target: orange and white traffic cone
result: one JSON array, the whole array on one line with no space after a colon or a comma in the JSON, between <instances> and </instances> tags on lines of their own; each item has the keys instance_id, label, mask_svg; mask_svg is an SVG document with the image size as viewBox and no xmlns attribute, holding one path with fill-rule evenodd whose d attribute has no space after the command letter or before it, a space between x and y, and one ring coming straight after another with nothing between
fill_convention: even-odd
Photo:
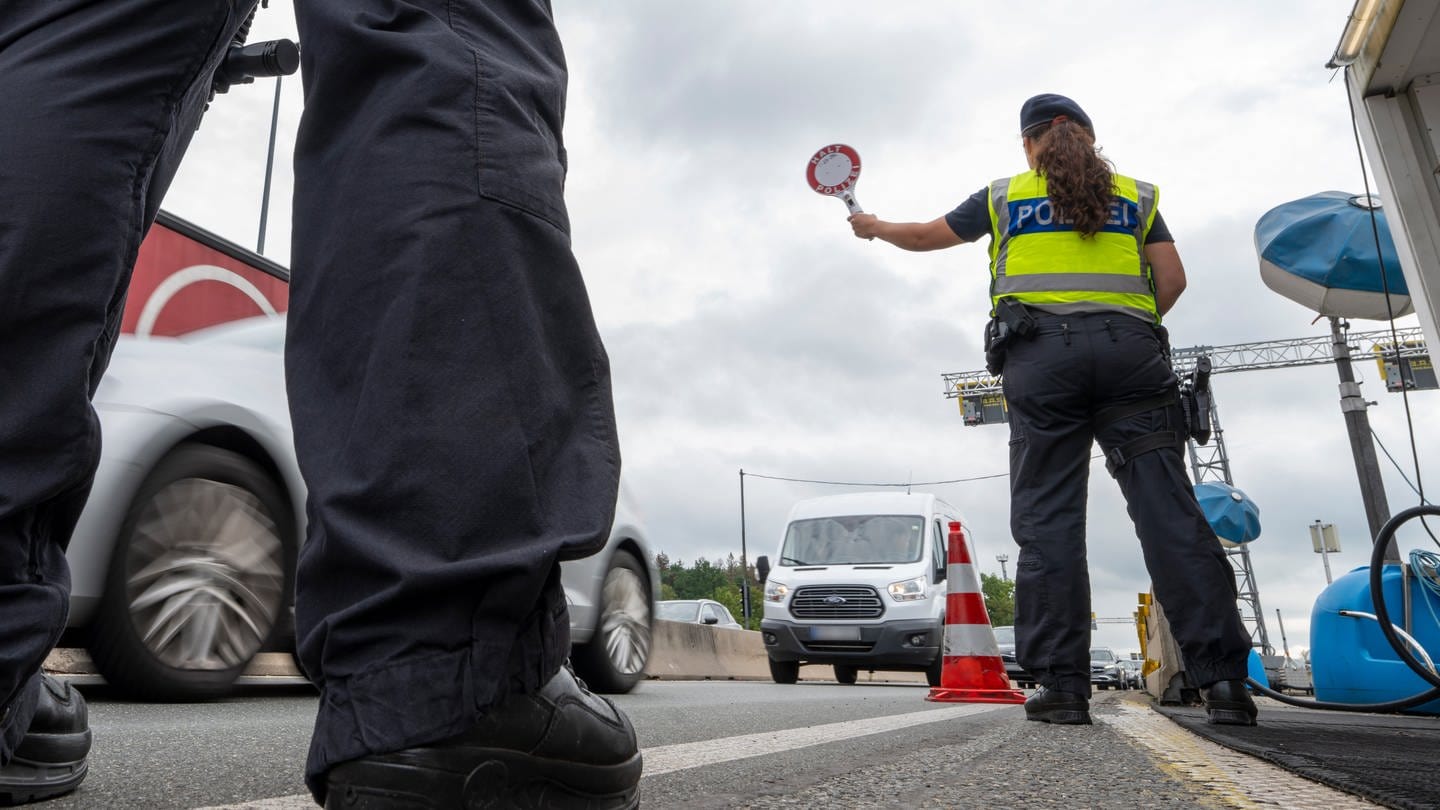
<instances>
[{"instance_id":1,"label":"orange and white traffic cone","mask_svg":"<svg viewBox=\"0 0 1440 810\"><path fill-rule=\"evenodd\" d=\"M948 589L941 685L930 690L927 701L1019 704L1026 702L1023 692L1011 688L985 606L978 576L960 523L950 521L948 539Z\"/></svg>"}]
</instances>

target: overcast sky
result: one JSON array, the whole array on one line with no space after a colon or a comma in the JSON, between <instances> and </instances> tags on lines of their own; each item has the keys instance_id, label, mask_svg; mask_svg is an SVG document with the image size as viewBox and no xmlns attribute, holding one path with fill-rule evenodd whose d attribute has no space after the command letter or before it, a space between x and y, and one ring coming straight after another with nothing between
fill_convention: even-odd
<instances>
[{"instance_id":1,"label":"overcast sky","mask_svg":"<svg viewBox=\"0 0 1440 810\"><path fill-rule=\"evenodd\" d=\"M1023 170L1017 108L1033 93L1058 92L1074 97L1094 119L1099 142L1120 171L1159 183L1162 209L1186 265L1190 286L1167 322L1175 347L1325 335L1329 325L1261 284L1253 241L1255 220L1278 204L1326 190L1363 190L1342 77L1323 68L1342 32L1352 0L1218 0L1202 3L947 2L555 0L572 76L566 131L573 240L612 359L627 481L638 497L656 549L685 562L741 553L740 474L875 483L940 481L1005 473L1006 427L964 427L955 401L944 398L941 373L979 369L988 277L984 244L918 255L852 237L843 204L807 190L803 163L822 145L844 141L860 151L864 170L856 195L865 209L891 220L932 220L993 179ZM1338 525L1344 550L1330 560L1337 576L1368 561L1368 531L1331 366L1220 376L1214 382L1235 482L1260 506L1265 531L1251 551L1270 640L1280 649L1279 609L1292 652L1309 646L1310 609L1326 580L1306 527L1317 518ZM215 103L164 206L243 245L255 246L273 84L237 88ZM1089 543L1095 609L1101 617L1129 617L1148 581L1118 489L1098 461L1092 464ZM973 527L982 571L1000 574L996 554L1017 555L1008 533L1008 480L1000 478L924 487L959 507ZM789 506L799 498L855 490L746 476L748 557L775 552ZM265 254L287 264L291 150L301 104L298 78L283 89L274 194ZM1385 392L1374 362L1357 363L1375 432L1414 480L1402 398ZM1411 395L1422 475L1440 487L1434 392ZM258 19L253 39L294 34L289 3L277 0ZM1392 511L1416 504L1419 497L1381 454ZM1139 648L1129 625L1102 625L1094 639L1125 651ZM1356 332L1386 329L1382 322L1354 321Z\"/></svg>"}]
</instances>

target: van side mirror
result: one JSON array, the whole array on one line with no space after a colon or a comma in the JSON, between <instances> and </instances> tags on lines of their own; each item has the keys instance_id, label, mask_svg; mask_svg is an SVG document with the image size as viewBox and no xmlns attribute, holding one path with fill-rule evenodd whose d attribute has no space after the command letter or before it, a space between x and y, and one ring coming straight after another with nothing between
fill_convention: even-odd
<instances>
[{"instance_id":1,"label":"van side mirror","mask_svg":"<svg viewBox=\"0 0 1440 810\"><path fill-rule=\"evenodd\" d=\"M770 563L767 555L762 555L756 558L755 565L758 579L761 584L765 583L771 570Z\"/></svg>"}]
</instances>

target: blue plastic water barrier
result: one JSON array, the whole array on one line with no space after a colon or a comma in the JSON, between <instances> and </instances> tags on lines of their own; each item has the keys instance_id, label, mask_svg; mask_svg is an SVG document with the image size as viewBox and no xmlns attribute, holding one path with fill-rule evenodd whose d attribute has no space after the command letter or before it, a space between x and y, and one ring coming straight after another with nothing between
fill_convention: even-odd
<instances>
[{"instance_id":1,"label":"blue plastic water barrier","mask_svg":"<svg viewBox=\"0 0 1440 810\"><path fill-rule=\"evenodd\" d=\"M1342 576L1324 590L1314 604L1310 631L1312 676L1317 700L1365 704L1388 702L1413 696L1429 690L1431 685L1414 672L1394 652L1374 619L1339 615L1342 609L1375 614L1369 584L1369 567L1359 567ZM1409 584L1412 624L1408 631L1433 659L1440 651L1440 600L1412 578ZM1382 586L1392 622L1403 627L1403 605L1399 564L1386 566L1382 576ZM1418 714L1440 715L1440 699L1406 710Z\"/></svg>"}]
</instances>

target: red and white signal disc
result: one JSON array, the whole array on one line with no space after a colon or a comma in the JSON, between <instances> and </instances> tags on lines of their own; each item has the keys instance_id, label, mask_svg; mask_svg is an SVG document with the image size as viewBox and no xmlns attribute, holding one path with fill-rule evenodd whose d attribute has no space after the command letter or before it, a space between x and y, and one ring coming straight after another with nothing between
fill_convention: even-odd
<instances>
[{"instance_id":1,"label":"red and white signal disc","mask_svg":"<svg viewBox=\"0 0 1440 810\"><path fill-rule=\"evenodd\" d=\"M846 144L831 144L817 151L807 165L807 180L811 188L818 193L829 196L837 196L849 190L858 179L861 168L860 158L856 150Z\"/></svg>"}]
</instances>

